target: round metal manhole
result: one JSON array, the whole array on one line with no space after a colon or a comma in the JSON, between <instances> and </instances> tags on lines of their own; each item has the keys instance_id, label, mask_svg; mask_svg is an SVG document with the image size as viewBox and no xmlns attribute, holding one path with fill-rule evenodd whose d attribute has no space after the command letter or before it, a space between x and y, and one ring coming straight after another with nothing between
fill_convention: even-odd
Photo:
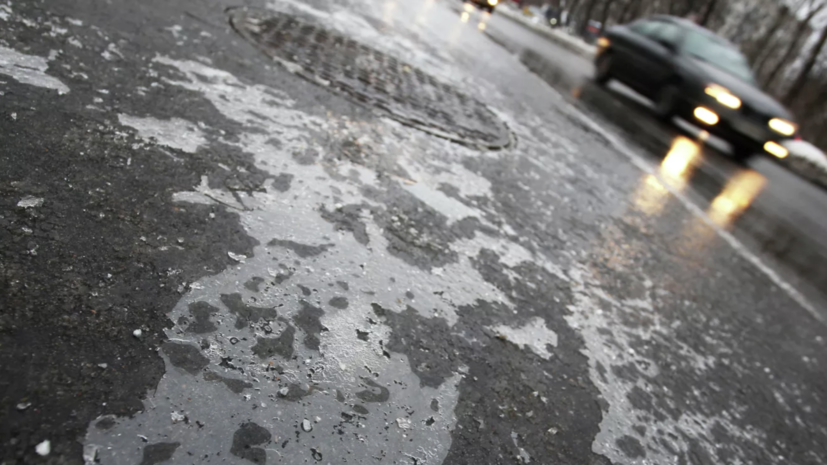
<instances>
[{"instance_id":1,"label":"round metal manhole","mask_svg":"<svg viewBox=\"0 0 827 465\"><path fill-rule=\"evenodd\" d=\"M268 55L302 76L347 96L360 104L378 109L400 122L459 143L479 148L498 149L508 146L512 137L506 125L488 108L481 102L423 72L419 69L380 51L370 48L347 37L295 17L281 13L243 8L228 10L232 27L247 40Z\"/></svg>"}]
</instances>

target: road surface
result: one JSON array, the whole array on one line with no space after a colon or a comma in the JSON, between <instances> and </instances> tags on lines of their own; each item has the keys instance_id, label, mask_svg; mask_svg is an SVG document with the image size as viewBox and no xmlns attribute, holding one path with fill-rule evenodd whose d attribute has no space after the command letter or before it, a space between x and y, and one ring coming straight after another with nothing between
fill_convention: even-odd
<instances>
[{"instance_id":1,"label":"road surface","mask_svg":"<svg viewBox=\"0 0 827 465\"><path fill-rule=\"evenodd\" d=\"M619 82L612 82L607 91L592 83L593 67L589 60L502 16L492 16L488 21L487 32L491 38L519 56L522 62L559 91L570 96L575 103L605 126L613 128L628 143L642 149L637 151L650 162L658 164L665 182L688 195L722 227L733 232L740 240L821 308L827 308L827 217L823 213L827 207L827 188L806 181L789 169L764 156L753 158L746 166L731 161L727 144L721 140L704 138L700 129L678 119L673 127L661 124L649 112L650 102ZM731 205L728 199L737 194L739 206Z\"/></svg>"},{"instance_id":2,"label":"road surface","mask_svg":"<svg viewBox=\"0 0 827 465\"><path fill-rule=\"evenodd\" d=\"M781 196L765 201L776 182L768 170L741 170L688 139L667 140L670 156L652 155L650 139L624 141L624 127L587 103L593 91L580 91L580 104L530 71L519 55L490 38L498 27L517 44L533 40L496 18L461 10L454 1L283 0L201 1L0 2L0 284L0 439L3 463L317 463L806 464L827 462L824 306L799 284L808 280L751 243L744 225L764 201L767 211L792 211ZM588 72L582 59L570 70Z\"/></svg>"}]
</instances>

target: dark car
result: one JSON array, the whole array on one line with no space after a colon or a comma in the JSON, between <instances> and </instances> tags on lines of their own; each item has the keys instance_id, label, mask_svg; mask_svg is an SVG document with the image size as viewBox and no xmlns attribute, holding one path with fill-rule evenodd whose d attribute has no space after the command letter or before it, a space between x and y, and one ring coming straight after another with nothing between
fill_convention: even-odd
<instances>
[{"instance_id":1,"label":"dark car","mask_svg":"<svg viewBox=\"0 0 827 465\"><path fill-rule=\"evenodd\" d=\"M794 136L798 129L789 112L779 103L760 89L745 58L731 43L688 20L669 16L655 16L628 24L614 27L598 40L598 51L595 61L595 81L603 85L613 77L653 100L655 113L664 120L679 116L698 125L729 142L735 157L743 159L760 152L767 152L779 158L787 157L788 151L779 143Z\"/></svg>"},{"instance_id":2,"label":"dark car","mask_svg":"<svg viewBox=\"0 0 827 465\"><path fill-rule=\"evenodd\" d=\"M493 12L495 8L499 2L499 0L462 0L466 3L470 3L474 4L480 8L488 11L489 12Z\"/></svg>"}]
</instances>

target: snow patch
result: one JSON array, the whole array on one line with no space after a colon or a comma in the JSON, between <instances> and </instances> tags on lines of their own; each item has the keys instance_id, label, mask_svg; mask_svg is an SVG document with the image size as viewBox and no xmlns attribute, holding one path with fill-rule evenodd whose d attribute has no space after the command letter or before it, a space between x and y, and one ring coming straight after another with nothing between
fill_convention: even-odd
<instances>
[{"instance_id":1,"label":"snow patch","mask_svg":"<svg viewBox=\"0 0 827 465\"><path fill-rule=\"evenodd\" d=\"M12 49L0 45L0 73L11 77L21 83L56 90L61 95L68 93L70 89L57 78L50 76L45 73L49 67L48 58L24 54Z\"/></svg>"},{"instance_id":2,"label":"snow patch","mask_svg":"<svg viewBox=\"0 0 827 465\"><path fill-rule=\"evenodd\" d=\"M173 118L169 120L165 120L149 117L142 118L119 113L118 118L120 123L133 128L138 131L139 136L148 141L154 141L160 144L189 153L195 153L199 146L205 145L207 141L202 132L194 123L178 118Z\"/></svg>"}]
</instances>

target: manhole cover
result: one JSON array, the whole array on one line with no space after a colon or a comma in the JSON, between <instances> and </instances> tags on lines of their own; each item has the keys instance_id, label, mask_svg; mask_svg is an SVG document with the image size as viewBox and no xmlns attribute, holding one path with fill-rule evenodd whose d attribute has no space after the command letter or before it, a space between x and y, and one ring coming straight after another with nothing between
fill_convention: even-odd
<instances>
[{"instance_id":1,"label":"manhole cover","mask_svg":"<svg viewBox=\"0 0 827 465\"><path fill-rule=\"evenodd\" d=\"M304 77L346 95L360 104L376 108L401 122L450 140L472 146L493 149L503 148L511 142L510 132L503 122L481 102L464 94L457 89L439 81L417 68L347 37L295 17L281 13L241 8L229 10L231 24L236 31L268 55L284 63Z\"/></svg>"}]
</instances>

